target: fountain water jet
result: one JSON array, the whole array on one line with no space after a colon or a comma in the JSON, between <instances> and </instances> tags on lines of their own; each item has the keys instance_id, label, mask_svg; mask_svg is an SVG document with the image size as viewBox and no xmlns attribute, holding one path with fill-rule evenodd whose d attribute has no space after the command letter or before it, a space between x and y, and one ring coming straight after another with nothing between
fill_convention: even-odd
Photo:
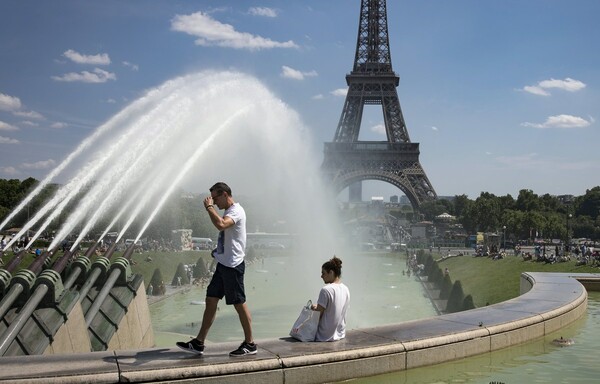
<instances>
[{"instance_id":1,"label":"fountain water jet","mask_svg":"<svg viewBox=\"0 0 600 384\"><path fill-rule=\"evenodd\" d=\"M56 237L60 239L68 235L84 217L93 205L97 205L100 198L106 201L112 202L113 196L123 192L126 187L131 185L131 181L137 179L136 175L143 174L148 163L147 159L153 155L154 144L164 138L170 127L178 122L178 113L190 107L188 99L172 102L172 96L148 116L144 116L144 121L141 125L152 126L151 132L157 132L144 140L140 140L142 144L134 142L127 149L123 158L110 168L110 174L102 175L97 183L93 186L70 216L59 233ZM52 246L57 244L56 239ZM85 236L86 232L79 235ZM110 175L119 175L118 177Z\"/></svg>"},{"instance_id":2,"label":"fountain water jet","mask_svg":"<svg viewBox=\"0 0 600 384\"><path fill-rule=\"evenodd\" d=\"M134 240L139 239L172 193L183 185L197 187L204 191L217 180L227 180L243 203L254 195L269 204L269 211L278 212L277 220L286 222L285 231L297 234L297 249L306 262L298 272L299 276L306 272L312 275L323 260L340 251L340 246L336 244L329 213L334 199L321 184L318 157L310 145L311 139L298 116L254 78L239 73L207 71L182 77L166 82L135 103L136 109L124 118L110 120L124 123L115 133L113 141L107 140L105 145L95 138L93 152L77 174L26 224L26 230L45 217L36 237L75 200L75 196L81 196L79 205L72 210L49 247L54 248L68 236L79 223L86 221L71 249L78 245L101 218L111 215L113 220L98 241L104 237L122 215L128 216L126 228L118 228L118 239L125 235L126 229L148 209L148 216ZM315 220L314 212L319 212L319 220Z\"/></svg>"},{"instance_id":3,"label":"fountain water jet","mask_svg":"<svg viewBox=\"0 0 600 384\"><path fill-rule=\"evenodd\" d=\"M26 197L0 224L0 230L4 228L6 224L30 202L36 196L58 175L66 168L80 155L103 135L118 126L122 124L121 120L125 119L128 114L145 104L144 99L152 96L152 91L147 96L139 99L131 105L119 113L106 123L101 126L89 137L84 140L72 153L67 156L63 162L49 173Z\"/></svg>"}]
</instances>

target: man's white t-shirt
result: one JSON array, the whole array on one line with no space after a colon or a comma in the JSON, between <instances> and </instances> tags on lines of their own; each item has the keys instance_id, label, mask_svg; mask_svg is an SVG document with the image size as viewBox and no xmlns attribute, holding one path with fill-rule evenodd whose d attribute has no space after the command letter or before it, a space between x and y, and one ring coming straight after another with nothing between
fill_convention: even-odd
<instances>
[{"instance_id":1,"label":"man's white t-shirt","mask_svg":"<svg viewBox=\"0 0 600 384\"><path fill-rule=\"evenodd\" d=\"M332 341L339 340L345 337L346 319L346 314L350 298L349 288L342 283L332 283L324 286L319 293L317 304L325 308L319 323L315 341Z\"/></svg>"},{"instance_id":2,"label":"man's white t-shirt","mask_svg":"<svg viewBox=\"0 0 600 384\"><path fill-rule=\"evenodd\" d=\"M224 211L223 217L229 217L234 221L234 225L220 232L217 243L217 250L214 258L222 265L233 268L242 263L245 255L246 241L246 218L245 211L239 203L235 203Z\"/></svg>"}]
</instances>

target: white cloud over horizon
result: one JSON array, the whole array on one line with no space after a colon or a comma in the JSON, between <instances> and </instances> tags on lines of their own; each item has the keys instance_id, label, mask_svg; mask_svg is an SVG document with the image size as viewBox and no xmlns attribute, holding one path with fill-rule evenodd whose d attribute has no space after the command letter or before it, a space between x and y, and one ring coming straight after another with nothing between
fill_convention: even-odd
<instances>
[{"instance_id":1,"label":"white cloud over horizon","mask_svg":"<svg viewBox=\"0 0 600 384\"><path fill-rule=\"evenodd\" d=\"M20 129L18 127L0 120L0 131L15 131Z\"/></svg>"},{"instance_id":2,"label":"white cloud over horizon","mask_svg":"<svg viewBox=\"0 0 600 384\"><path fill-rule=\"evenodd\" d=\"M248 12L250 15L259 16L270 17L272 18L277 17L277 12L275 9L266 7L253 7L249 8Z\"/></svg>"},{"instance_id":3,"label":"white cloud over horizon","mask_svg":"<svg viewBox=\"0 0 600 384\"><path fill-rule=\"evenodd\" d=\"M330 92L330 93L335 96L339 97L346 96L348 91L348 88L339 88L337 89Z\"/></svg>"},{"instance_id":4,"label":"white cloud over horizon","mask_svg":"<svg viewBox=\"0 0 600 384\"><path fill-rule=\"evenodd\" d=\"M0 93L0 110L5 111L15 111L20 109L21 107L21 102L19 98L14 96L12 96L2 93Z\"/></svg>"},{"instance_id":5,"label":"white cloud over horizon","mask_svg":"<svg viewBox=\"0 0 600 384\"><path fill-rule=\"evenodd\" d=\"M564 114L559 115L549 116L544 123L534 123L526 122L521 124L522 126L542 129L553 128L582 128L587 127L595 121L591 117L589 121L580 117Z\"/></svg>"},{"instance_id":6,"label":"white cloud over horizon","mask_svg":"<svg viewBox=\"0 0 600 384\"><path fill-rule=\"evenodd\" d=\"M572 161L567 158L562 158L544 157L537 153L534 152L525 154L509 156L499 156L494 159L501 164L510 168L522 170L550 169L568 171L588 171L598 169L599 165L593 162L587 161Z\"/></svg>"},{"instance_id":7,"label":"white cloud over horizon","mask_svg":"<svg viewBox=\"0 0 600 384\"><path fill-rule=\"evenodd\" d=\"M17 144L20 142L16 139L13 139L8 137L0 136L0 144Z\"/></svg>"},{"instance_id":8,"label":"white cloud over horizon","mask_svg":"<svg viewBox=\"0 0 600 384\"><path fill-rule=\"evenodd\" d=\"M51 159L47 159L49 160L40 161L32 163L21 163L19 167L23 169L33 169L37 170L42 169L48 169L54 167L56 164L55 160Z\"/></svg>"},{"instance_id":9,"label":"white cloud over horizon","mask_svg":"<svg viewBox=\"0 0 600 384\"><path fill-rule=\"evenodd\" d=\"M537 85L531 85L523 87L524 91L535 95L546 96L550 96L551 94L547 89L558 89L563 90L569 92L575 92L585 88L586 84L578 80L566 77L564 80L552 79L540 81Z\"/></svg>"},{"instance_id":10,"label":"white cloud over horizon","mask_svg":"<svg viewBox=\"0 0 600 384\"><path fill-rule=\"evenodd\" d=\"M109 55L105 53L93 55L85 55L70 49L63 53L63 56L74 62L78 64L101 65L109 65L111 62Z\"/></svg>"},{"instance_id":11,"label":"white cloud over horizon","mask_svg":"<svg viewBox=\"0 0 600 384\"><path fill-rule=\"evenodd\" d=\"M284 65L282 68L281 77L297 80L304 80L306 76L307 77L313 77L318 76L317 72L314 70L306 72L303 72Z\"/></svg>"},{"instance_id":12,"label":"white cloud over horizon","mask_svg":"<svg viewBox=\"0 0 600 384\"><path fill-rule=\"evenodd\" d=\"M87 71L83 71L78 73L74 72L67 73L61 76L51 76L52 80L63 82L72 82L95 83L104 83L110 80L116 80L116 74L103 70L99 68L95 68L92 72Z\"/></svg>"},{"instance_id":13,"label":"white cloud over horizon","mask_svg":"<svg viewBox=\"0 0 600 384\"><path fill-rule=\"evenodd\" d=\"M127 61L123 61L122 64L127 67L128 67L133 71L137 71L139 70L139 66L136 64L131 63Z\"/></svg>"},{"instance_id":14,"label":"white cloud over horizon","mask_svg":"<svg viewBox=\"0 0 600 384\"><path fill-rule=\"evenodd\" d=\"M68 127L68 124L67 124L63 122L55 122L50 125L51 128L60 129Z\"/></svg>"},{"instance_id":15,"label":"white cloud over horizon","mask_svg":"<svg viewBox=\"0 0 600 384\"><path fill-rule=\"evenodd\" d=\"M377 134L386 135L385 123L380 123L375 125L370 128L371 131L377 133Z\"/></svg>"},{"instance_id":16,"label":"white cloud over horizon","mask_svg":"<svg viewBox=\"0 0 600 384\"><path fill-rule=\"evenodd\" d=\"M245 32L236 31L232 25L219 22L207 14L202 12L197 12L189 15L176 15L171 21L171 30L188 34L197 37L194 44L202 46L215 46L239 49L256 50L278 48L299 48L291 39L285 42L275 41L261 36L255 35Z\"/></svg>"},{"instance_id":17,"label":"white cloud over horizon","mask_svg":"<svg viewBox=\"0 0 600 384\"><path fill-rule=\"evenodd\" d=\"M7 175L16 175L21 173L15 168L11 166L3 166L5 167L0 167L0 173Z\"/></svg>"}]
</instances>

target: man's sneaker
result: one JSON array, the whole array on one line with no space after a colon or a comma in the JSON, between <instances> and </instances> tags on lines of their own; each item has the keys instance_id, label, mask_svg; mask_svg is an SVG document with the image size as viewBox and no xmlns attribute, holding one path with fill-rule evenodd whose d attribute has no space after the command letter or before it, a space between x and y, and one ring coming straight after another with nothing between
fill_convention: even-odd
<instances>
[{"instance_id":1,"label":"man's sneaker","mask_svg":"<svg viewBox=\"0 0 600 384\"><path fill-rule=\"evenodd\" d=\"M177 341L176 346L183 350L183 351L200 355L202 355L204 350L204 345L195 338L188 342L178 342Z\"/></svg>"},{"instance_id":2,"label":"man's sneaker","mask_svg":"<svg viewBox=\"0 0 600 384\"><path fill-rule=\"evenodd\" d=\"M246 343L244 340L236 350L232 351L229 355L233 357L238 357L248 355L252 355L257 353L257 345L254 343Z\"/></svg>"}]
</instances>

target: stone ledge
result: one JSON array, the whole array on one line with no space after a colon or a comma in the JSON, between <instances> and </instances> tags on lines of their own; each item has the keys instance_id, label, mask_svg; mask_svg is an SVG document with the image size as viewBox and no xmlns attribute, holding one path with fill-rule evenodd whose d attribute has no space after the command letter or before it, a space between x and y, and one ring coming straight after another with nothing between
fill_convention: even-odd
<instances>
[{"instance_id":1,"label":"stone ledge","mask_svg":"<svg viewBox=\"0 0 600 384\"><path fill-rule=\"evenodd\" d=\"M579 279L587 286L596 287L600 285L600 274L524 273L521 277L521 296L496 305L419 320L384 326L349 331L345 340L332 343L302 343L286 338L257 341L259 348L258 355L241 358L230 358L227 353L237 347L237 343L223 343L211 345L204 356L194 356L173 348L155 348L131 351L97 352L74 355L1 357L0 383L116 383L125 382L188 383L205 382L234 383L242 378L248 383L319 383L325 381L337 381L430 365L484 353L529 341L567 325L581 316L587 308L587 292Z\"/></svg>"}]
</instances>

